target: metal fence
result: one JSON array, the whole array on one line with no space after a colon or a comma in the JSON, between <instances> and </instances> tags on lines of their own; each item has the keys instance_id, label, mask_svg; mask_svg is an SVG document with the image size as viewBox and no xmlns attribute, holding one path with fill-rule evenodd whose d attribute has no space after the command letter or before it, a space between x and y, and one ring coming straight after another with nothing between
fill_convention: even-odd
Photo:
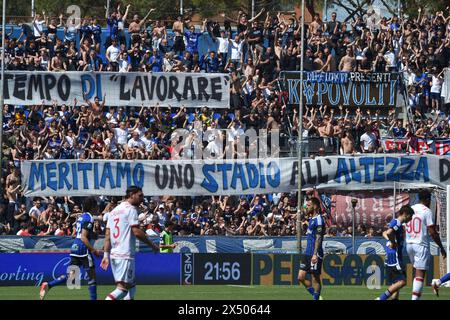
<instances>
[{"instance_id":1,"label":"metal fence","mask_svg":"<svg viewBox=\"0 0 450 320\"><path fill-rule=\"evenodd\" d=\"M340 142L338 138L334 137L309 137L303 139L300 149L302 152L303 157L336 155L339 154ZM282 136L280 139L281 152L281 156L298 156L299 144L297 137L285 138ZM287 142L285 141L287 138Z\"/></svg>"}]
</instances>

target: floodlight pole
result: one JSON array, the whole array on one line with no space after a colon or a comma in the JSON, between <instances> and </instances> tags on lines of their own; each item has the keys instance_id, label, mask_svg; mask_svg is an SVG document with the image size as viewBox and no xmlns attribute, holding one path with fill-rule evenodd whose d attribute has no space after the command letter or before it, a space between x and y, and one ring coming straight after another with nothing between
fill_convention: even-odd
<instances>
[{"instance_id":1,"label":"floodlight pole","mask_svg":"<svg viewBox=\"0 0 450 320\"><path fill-rule=\"evenodd\" d=\"M0 181L2 180L3 172L3 164L2 160L3 156L2 152L3 146L3 121L4 99L4 83L5 75L4 77L5 59L5 43L6 21L6 0L2 0L2 34L1 41L2 39L1 62L1 77L0 86L1 90L0 95ZM0 192L3 192L2 184L0 182Z\"/></svg>"},{"instance_id":2,"label":"floodlight pole","mask_svg":"<svg viewBox=\"0 0 450 320\"><path fill-rule=\"evenodd\" d=\"M299 126L298 131L298 191L297 214L297 248L299 253L302 254L302 226L301 222L302 206L302 180L303 176L302 171L303 134L303 81L304 59L304 45L305 23L304 19L305 13L305 2L306 1L302 0L301 13L301 37L300 74L300 89L299 108L298 112L299 116L298 125Z\"/></svg>"},{"instance_id":3,"label":"floodlight pole","mask_svg":"<svg viewBox=\"0 0 450 320\"><path fill-rule=\"evenodd\" d=\"M354 199L351 200L352 206L352 210L353 214L352 219L352 253L355 254L356 254L356 239L355 235L356 227L356 207L358 200L354 198Z\"/></svg>"},{"instance_id":4,"label":"floodlight pole","mask_svg":"<svg viewBox=\"0 0 450 320\"><path fill-rule=\"evenodd\" d=\"M251 5L251 18L253 19L255 15L255 0L252 0Z\"/></svg>"}]
</instances>

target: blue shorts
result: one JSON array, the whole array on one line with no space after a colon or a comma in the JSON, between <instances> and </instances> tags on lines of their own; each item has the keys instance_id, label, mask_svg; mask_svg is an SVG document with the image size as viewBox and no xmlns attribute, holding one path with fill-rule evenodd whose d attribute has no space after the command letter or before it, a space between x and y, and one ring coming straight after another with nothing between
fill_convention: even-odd
<instances>
[{"instance_id":1,"label":"blue shorts","mask_svg":"<svg viewBox=\"0 0 450 320\"><path fill-rule=\"evenodd\" d=\"M387 275L389 282L393 284L399 281L404 280L406 281L406 273L403 267L399 269L395 266L386 266Z\"/></svg>"},{"instance_id":2,"label":"blue shorts","mask_svg":"<svg viewBox=\"0 0 450 320\"><path fill-rule=\"evenodd\" d=\"M431 99L440 100L441 96L440 93L436 93L432 92L431 95Z\"/></svg>"}]
</instances>

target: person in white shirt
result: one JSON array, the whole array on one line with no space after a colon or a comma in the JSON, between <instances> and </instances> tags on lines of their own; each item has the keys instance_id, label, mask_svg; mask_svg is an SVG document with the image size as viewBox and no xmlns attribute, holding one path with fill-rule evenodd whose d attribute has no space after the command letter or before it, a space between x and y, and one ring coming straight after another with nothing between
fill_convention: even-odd
<instances>
[{"instance_id":1,"label":"person in white shirt","mask_svg":"<svg viewBox=\"0 0 450 320\"><path fill-rule=\"evenodd\" d=\"M113 39L115 40L112 40L112 44L107 48L106 53L106 57L109 63L109 71L118 71L119 67L118 60L120 52L120 48L117 44L117 40Z\"/></svg>"},{"instance_id":2,"label":"person in white shirt","mask_svg":"<svg viewBox=\"0 0 450 320\"><path fill-rule=\"evenodd\" d=\"M159 246L155 244L147 238L145 233L139 228L138 213L137 209L144 200L144 196L141 188L136 186L131 186L126 191L125 201L121 203L109 213L106 230L104 244L104 256L101 262L101 269L107 270L111 259L111 267L115 282L118 286L107 296L105 300L130 300L134 299L136 289L135 278L135 263L136 237L146 244L156 252L159 252Z\"/></svg>"},{"instance_id":3,"label":"person in white shirt","mask_svg":"<svg viewBox=\"0 0 450 320\"><path fill-rule=\"evenodd\" d=\"M104 141L105 145L114 156L118 151L118 150L115 137L114 136L114 132L110 131L108 131L108 139L107 137Z\"/></svg>"},{"instance_id":4,"label":"person in white shirt","mask_svg":"<svg viewBox=\"0 0 450 320\"><path fill-rule=\"evenodd\" d=\"M217 38L218 44L218 53L222 56L222 60L225 61L227 61L228 56L229 42L229 38L225 36L227 35L223 29L220 33L220 37Z\"/></svg>"},{"instance_id":5,"label":"person in white shirt","mask_svg":"<svg viewBox=\"0 0 450 320\"><path fill-rule=\"evenodd\" d=\"M441 74L433 74L432 77L430 92L431 92L432 109L437 110L440 108L441 92L443 82L443 78L441 76L442 72Z\"/></svg>"},{"instance_id":6,"label":"person in white shirt","mask_svg":"<svg viewBox=\"0 0 450 320\"><path fill-rule=\"evenodd\" d=\"M213 133L210 134L208 138L208 144L205 149L204 156L205 158L210 159L220 159L223 155L223 148L221 148L221 143L223 146L223 141L221 140L221 136L219 131L214 128L210 129L207 129L212 131ZM214 121L212 124L216 125L215 124Z\"/></svg>"},{"instance_id":7,"label":"person in white shirt","mask_svg":"<svg viewBox=\"0 0 450 320\"><path fill-rule=\"evenodd\" d=\"M136 120L136 124L133 129L134 129L133 131L138 133L140 139L142 139L144 136L147 130L147 128L145 128L143 124L140 120L139 118L137 119Z\"/></svg>"},{"instance_id":8,"label":"person in white shirt","mask_svg":"<svg viewBox=\"0 0 450 320\"><path fill-rule=\"evenodd\" d=\"M149 222L147 218L147 222L148 228L146 231L146 234L150 237L158 237L161 235L158 232L154 230L154 225L151 221Z\"/></svg>"},{"instance_id":9,"label":"person in white shirt","mask_svg":"<svg viewBox=\"0 0 450 320\"><path fill-rule=\"evenodd\" d=\"M238 69L240 65L241 65L243 56L243 46L244 42L242 41L241 40L239 35L236 35L235 40L228 39L231 46L230 47L231 51L231 55L230 59Z\"/></svg>"},{"instance_id":10,"label":"person in white shirt","mask_svg":"<svg viewBox=\"0 0 450 320\"><path fill-rule=\"evenodd\" d=\"M145 148L145 144L144 143L139 137L139 133L135 131L134 131L132 135L132 137L128 142L128 148L132 148L130 149L137 148Z\"/></svg>"},{"instance_id":11,"label":"person in white shirt","mask_svg":"<svg viewBox=\"0 0 450 320\"><path fill-rule=\"evenodd\" d=\"M140 138L142 142L143 142L145 146L145 150L146 152L150 152L152 151L152 147L153 143L151 139L151 135L152 133L149 129L148 132L147 130L142 138Z\"/></svg>"},{"instance_id":12,"label":"person in white shirt","mask_svg":"<svg viewBox=\"0 0 450 320\"><path fill-rule=\"evenodd\" d=\"M375 134L371 130L370 126L367 126L365 132L360 138L360 143L361 149L363 153L370 153L375 152L377 145L377 138Z\"/></svg>"},{"instance_id":13,"label":"person in white shirt","mask_svg":"<svg viewBox=\"0 0 450 320\"><path fill-rule=\"evenodd\" d=\"M397 70L397 60L394 47L391 45L389 45L389 49L388 50L384 55L384 59L385 59L387 63L386 65L387 71L392 72Z\"/></svg>"},{"instance_id":14,"label":"person in white shirt","mask_svg":"<svg viewBox=\"0 0 450 320\"><path fill-rule=\"evenodd\" d=\"M446 258L446 252L443 246L439 235L436 229L433 219L433 214L429 208L431 203L431 193L426 190L421 190L419 193L419 203L412 206L414 213L412 220L407 224L405 229L406 235L406 250L410 260L415 270L415 275L413 283L412 296L412 300L419 300L421 296L423 288L426 270L428 269L429 260L431 256L430 251L430 236L438 246L444 259Z\"/></svg>"},{"instance_id":15,"label":"person in white shirt","mask_svg":"<svg viewBox=\"0 0 450 320\"><path fill-rule=\"evenodd\" d=\"M105 116L108 124L114 124L114 125L118 124L117 117L117 113L115 107L111 106Z\"/></svg>"},{"instance_id":16,"label":"person in white shirt","mask_svg":"<svg viewBox=\"0 0 450 320\"><path fill-rule=\"evenodd\" d=\"M42 36L43 28L44 23L45 25L46 19L45 12L43 12L43 18L41 21L41 15L38 13L36 14L34 19L32 23L33 27L34 36L36 37L40 37Z\"/></svg>"},{"instance_id":17,"label":"person in white shirt","mask_svg":"<svg viewBox=\"0 0 450 320\"><path fill-rule=\"evenodd\" d=\"M242 127L242 125L240 121L238 120L233 120L233 124L229 129L227 132L228 134L228 141L230 142L234 142L237 138L238 137L242 136L245 133Z\"/></svg>"},{"instance_id":18,"label":"person in white shirt","mask_svg":"<svg viewBox=\"0 0 450 320\"><path fill-rule=\"evenodd\" d=\"M32 221L37 222L38 219L41 214L45 209L41 206L41 199L39 198L35 198L33 201L33 207L30 209L28 213Z\"/></svg>"},{"instance_id":19,"label":"person in white shirt","mask_svg":"<svg viewBox=\"0 0 450 320\"><path fill-rule=\"evenodd\" d=\"M127 145L128 141L128 129L125 122L121 122L118 128L114 128L114 134L116 138L116 144L122 146Z\"/></svg>"},{"instance_id":20,"label":"person in white shirt","mask_svg":"<svg viewBox=\"0 0 450 320\"><path fill-rule=\"evenodd\" d=\"M74 145L74 139L76 138L74 133L73 130L68 130L68 132L66 136L65 137L65 141L68 143L70 147L73 147Z\"/></svg>"},{"instance_id":21,"label":"person in white shirt","mask_svg":"<svg viewBox=\"0 0 450 320\"><path fill-rule=\"evenodd\" d=\"M131 68L131 66L128 61L128 56L127 52L123 52L119 54L118 64L119 68L119 72L129 72L129 71Z\"/></svg>"}]
</instances>

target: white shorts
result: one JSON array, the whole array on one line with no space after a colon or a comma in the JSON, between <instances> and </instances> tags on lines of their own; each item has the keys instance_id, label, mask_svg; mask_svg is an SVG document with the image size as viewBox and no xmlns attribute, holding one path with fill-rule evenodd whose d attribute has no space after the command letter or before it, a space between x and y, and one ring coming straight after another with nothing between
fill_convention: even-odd
<instances>
[{"instance_id":1,"label":"white shorts","mask_svg":"<svg viewBox=\"0 0 450 320\"><path fill-rule=\"evenodd\" d=\"M428 268L428 264L430 256L430 248L422 245L411 243L413 244L407 244L407 253L409 257L410 261L415 269L423 270L427 270Z\"/></svg>"},{"instance_id":2,"label":"white shorts","mask_svg":"<svg viewBox=\"0 0 450 320\"><path fill-rule=\"evenodd\" d=\"M116 283L121 282L132 285L135 285L135 260L133 259L113 259L112 257L111 262L111 267L114 278Z\"/></svg>"}]
</instances>

